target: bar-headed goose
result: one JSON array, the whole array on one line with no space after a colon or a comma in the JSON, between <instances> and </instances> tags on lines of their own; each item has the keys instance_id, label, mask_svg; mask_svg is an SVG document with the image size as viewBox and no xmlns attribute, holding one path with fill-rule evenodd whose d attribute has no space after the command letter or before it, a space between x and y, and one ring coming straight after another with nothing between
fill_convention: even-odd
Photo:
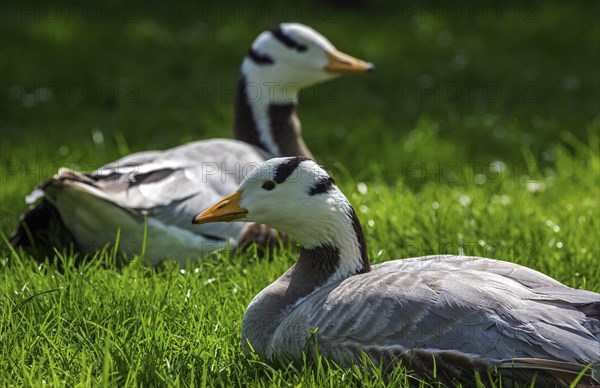
<instances>
[{"instance_id":1,"label":"bar-headed goose","mask_svg":"<svg viewBox=\"0 0 600 388\"><path fill-rule=\"evenodd\" d=\"M23 216L21 224L10 238L13 245L42 244L51 229L67 236L81 251L91 253L108 244L115 243L119 231L119 249L132 255L145 250L145 259L154 265L166 258L174 258L182 262L223 246L245 236L262 236L263 228L243 234L243 224L217 224L195 229L183 219L192 217L198 208L204 208L236 187L244 176L259 163L272 156L312 156L302 140L300 125L295 112L300 89L344 73L369 71L373 68L371 64L337 51L327 39L313 29L301 24L280 24L272 30L263 32L257 37L243 61L234 108L234 130L237 140L215 139L194 142L163 151L151 151L132 154L90 173L61 169L55 177L42 184L26 199L29 204L38 203Z\"/></svg>"},{"instance_id":2,"label":"bar-headed goose","mask_svg":"<svg viewBox=\"0 0 600 388\"><path fill-rule=\"evenodd\" d=\"M300 359L303 352L316 342L319 352L344 366L360 360L361 349L373 362L391 366L401 361L420 374L431 374L434 367L448 378L456 378L463 372L499 371L504 379L531 380L537 372L537 383L573 380L586 364L600 361L600 294L568 287L537 271L512 263L477 257L433 256L390 261L371 267L361 225L351 205L330 176L313 161L303 157L270 159L250 173L235 192L193 218L195 224L223 221L260 222L289 234L300 244L300 253L296 264L254 298L244 314L241 331L243 350L248 353L252 347L264 359Z\"/></svg>"}]
</instances>

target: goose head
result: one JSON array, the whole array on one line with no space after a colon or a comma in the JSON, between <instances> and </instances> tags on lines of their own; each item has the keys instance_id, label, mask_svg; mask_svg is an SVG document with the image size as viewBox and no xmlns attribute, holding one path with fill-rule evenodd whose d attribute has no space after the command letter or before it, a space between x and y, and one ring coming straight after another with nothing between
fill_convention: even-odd
<instances>
[{"instance_id":1,"label":"goose head","mask_svg":"<svg viewBox=\"0 0 600 388\"><path fill-rule=\"evenodd\" d=\"M331 273L337 279L360 272L368 271L369 265L362 228L350 203L336 185L332 177L312 160L301 157L287 157L268 160L252 171L242 182L237 191L194 217L192 222L196 224L236 221L261 223L291 235L305 252L309 250L313 252L323 249L335 250L340 259L339 266Z\"/></svg>"},{"instance_id":2,"label":"goose head","mask_svg":"<svg viewBox=\"0 0 600 388\"><path fill-rule=\"evenodd\" d=\"M233 221L256 222L268 225L285 233L292 233L303 245L310 246L323 238L321 231L315 230L315 224L320 224L324 218L329 218L334 212L343 212L347 201L338 198L340 193L331 177L312 160L300 157L273 158L253 170L242 182L237 191L195 217L193 223L198 224L221 221Z\"/></svg>"},{"instance_id":3,"label":"goose head","mask_svg":"<svg viewBox=\"0 0 600 388\"><path fill-rule=\"evenodd\" d=\"M283 103L296 102L300 89L335 77L341 74L357 72L366 72L375 69L372 64L338 51L328 39L313 29L305 25L297 23L283 23L269 31L262 32L253 43L251 48L242 65L242 72L249 82L258 83L258 86L271 88L272 91L277 91L281 93L272 93L272 97L278 102Z\"/></svg>"}]
</instances>

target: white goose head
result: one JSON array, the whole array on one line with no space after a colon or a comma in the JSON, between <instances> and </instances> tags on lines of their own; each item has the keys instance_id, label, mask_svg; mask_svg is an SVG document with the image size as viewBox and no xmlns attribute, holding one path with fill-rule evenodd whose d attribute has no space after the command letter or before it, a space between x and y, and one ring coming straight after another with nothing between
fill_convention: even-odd
<instances>
[{"instance_id":1,"label":"white goose head","mask_svg":"<svg viewBox=\"0 0 600 388\"><path fill-rule=\"evenodd\" d=\"M274 92L272 96L264 96L268 98L273 97L272 102L285 103L296 102L299 89L337 76L343 73L360 72L370 71L375 67L371 64L338 51L329 40L310 27L297 23L284 23L268 31L261 33L256 39L242 65L242 72L250 82L268 82Z\"/></svg>"},{"instance_id":2,"label":"white goose head","mask_svg":"<svg viewBox=\"0 0 600 388\"><path fill-rule=\"evenodd\" d=\"M192 222L198 224L211 222L238 221L262 223L289 234L297 241L302 249L299 261L306 257L331 256L331 252L335 250L335 267L325 276L330 280L336 280L369 270L369 265L363 232L357 217L351 205L330 176L312 160L301 157L274 158L260 165L246 177L235 192L193 218Z\"/></svg>"},{"instance_id":3,"label":"white goose head","mask_svg":"<svg viewBox=\"0 0 600 388\"><path fill-rule=\"evenodd\" d=\"M295 112L299 94L302 88L333 78L344 73L373 71L374 65L340 52L323 36L310 27L296 23L284 23L269 31L264 31L256 38L242 64L240 79L237 88L234 129L236 138L264 149L273 156L298 156L313 157L302 140L300 124Z\"/></svg>"}]
</instances>

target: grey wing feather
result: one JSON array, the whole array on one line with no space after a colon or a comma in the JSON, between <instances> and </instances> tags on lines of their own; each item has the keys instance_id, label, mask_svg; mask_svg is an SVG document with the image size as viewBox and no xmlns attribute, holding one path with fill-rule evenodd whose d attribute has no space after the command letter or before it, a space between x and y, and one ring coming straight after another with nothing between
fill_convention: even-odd
<instances>
[{"instance_id":1,"label":"grey wing feather","mask_svg":"<svg viewBox=\"0 0 600 388\"><path fill-rule=\"evenodd\" d=\"M166 224L174 225L194 233L200 233L222 238L236 237L241 229L241 225L221 223L201 226L191 224L192 217L235 189L243 177L265 158L253 147L240 141L215 139L190 143L164 151L150 151L129 155L86 175L94 182L94 186L100 190L106 199L124 208L136 210L157 219Z\"/></svg>"},{"instance_id":2,"label":"grey wing feather","mask_svg":"<svg viewBox=\"0 0 600 388\"><path fill-rule=\"evenodd\" d=\"M374 267L372 272L352 277L340 283L325 287L312 294L295 308L281 324L273 339L273 349L302 349L308 343L307 331L317 329L317 344L320 351L337 359L353 358L358 348L372 352L375 357L414 354L415 349L428 354L451 351L453 356L462 355L473 361L478 360L499 361L516 357L529 358L549 358L573 362L583 362L600 359L600 345L592 333L586 330L586 323L590 318L576 306L582 303L597 303L598 294L571 289L540 273L509 263L489 259L460 257L429 257L388 262Z\"/></svg>"}]
</instances>

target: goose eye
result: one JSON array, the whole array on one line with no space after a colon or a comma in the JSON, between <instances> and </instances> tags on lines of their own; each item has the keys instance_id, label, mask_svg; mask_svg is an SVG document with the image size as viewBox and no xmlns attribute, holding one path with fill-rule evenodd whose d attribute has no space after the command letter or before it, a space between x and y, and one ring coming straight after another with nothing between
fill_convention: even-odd
<instances>
[{"instance_id":1,"label":"goose eye","mask_svg":"<svg viewBox=\"0 0 600 388\"><path fill-rule=\"evenodd\" d=\"M307 50L307 46L303 44L298 44L296 48L298 52L305 52Z\"/></svg>"},{"instance_id":2,"label":"goose eye","mask_svg":"<svg viewBox=\"0 0 600 388\"><path fill-rule=\"evenodd\" d=\"M262 186L262 188L268 191L269 191L275 188L275 184L274 182L269 180L270 181L266 181Z\"/></svg>"}]
</instances>

